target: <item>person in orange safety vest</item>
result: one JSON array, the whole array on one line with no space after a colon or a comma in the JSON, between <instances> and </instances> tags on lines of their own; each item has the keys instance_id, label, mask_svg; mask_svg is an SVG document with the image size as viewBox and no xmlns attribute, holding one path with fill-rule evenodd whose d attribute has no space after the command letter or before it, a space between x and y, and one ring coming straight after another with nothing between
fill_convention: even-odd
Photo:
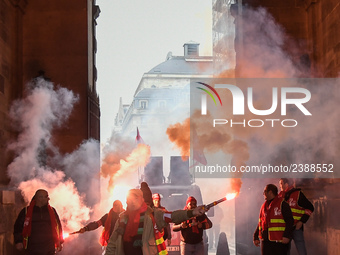
<instances>
[{"instance_id":1,"label":"person in orange safety vest","mask_svg":"<svg viewBox=\"0 0 340 255\"><path fill-rule=\"evenodd\" d=\"M299 255L307 255L307 250L305 244L303 232L303 226L308 220L314 210L314 206L305 196L299 188L294 188L290 179L285 178L281 178L279 182L280 187L281 191L278 196L282 197L288 203L291 209L293 215L294 221L294 228L292 238ZM288 254L290 254L290 246Z\"/></svg>"},{"instance_id":2,"label":"person in orange safety vest","mask_svg":"<svg viewBox=\"0 0 340 255\"><path fill-rule=\"evenodd\" d=\"M267 184L263 192L264 197L265 201L262 206L260 210L259 218L259 222L256 229L254 233L253 240L255 246L261 246L261 255L286 255L288 251L290 239L292 238L293 224L294 220L288 203L284 201L284 199L278 196L278 191L277 187L273 184Z\"/></svg>"}]
</instances>

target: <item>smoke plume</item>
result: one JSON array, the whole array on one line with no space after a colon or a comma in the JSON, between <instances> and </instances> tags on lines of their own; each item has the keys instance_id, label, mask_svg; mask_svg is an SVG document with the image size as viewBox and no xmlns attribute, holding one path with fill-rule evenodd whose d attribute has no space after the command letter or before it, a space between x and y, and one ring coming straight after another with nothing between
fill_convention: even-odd
<instances>
[{"instance_id":1,"label":"smoke plume","mask_svg":"<svg viewBox=\"0 0 340 255\"><path fill-rule=\"evenodd\" d=\"M138 144L135 148L135 142L131 139L125 138L119 135L114 132L110 140L103 150L103 157L101 169L101 175L105 178L109 178L108 189L112 190L114 187L118 178L129 176L132 174L136 175L138 168L146 166L149 161L151 153L149 145L143 144ZM134 176L133 178L137 180Z\"/></svg>"},{"instance_id":2,"label":"smoke plume","mask_svg":"<svg viewBox=\"0 0 340 255\"><path fill-rule=\"evenodd\" d=\"M78 150L66 155L62 155L52 142L52 132L55 128L62 127L66 122L79 98L71 91L60 86L54 88L54 84L39 77L28 84L25 97L14 102L10 110L10 115L19 134L17 139L9 144L8 148L16 153L12 163L8 166L7 173L11 180L11 185L20 189L25 200L28 204L37 189L46 189L49 193L51 199L50 203L57 211L63 224L64 231L73 231L81 227L83 223L89 220L91 210L86 203L93 204L99 199L93 197L93 190L88 189L96 186L99 170L99 142L94 140L84 141Z\"/></svg>"},{"instance_id":3,"label":"smoke plume","mask_svg":"<svg viewBox=\"0 0 340 255\"><path fill-rule=\"evenodd\" d=\"M73 231L81 228L83 223L89 220L90 210L84 203L82 198L75 187L75 183L70 179L65 179L65 174L60 171L51 172L40 168L41 172L39 177L20 183L18 187L22 192L25 201L30 201L37 189L44 189L49 192L50 202L51 206L55 207L62 223L63 231Z\"/></svg>"},{"instance_id":4,"label":"smoke plume","mask_svg":"<svg viewBox=\"0 0 340 255\"><path fill-rule=\"evenodd\" d=\"M99 142L92 139L84 141L77 150L62 157L61 161L62 163L62 167L67 177L71 178L74 182L79 192L86 195L85 198L86 203L91 206L99 202L99 197L97 192L99 192L100 166L100 153Z\"/></svg>"},{"instance_id":5,"label":"smoke plume","mask_svg":"<svg viewBox=\"0 0 340 255\"><path fill-rule=\"evenodd\" d=\"M233 138L227 129L223 128L216 128L212 129L207 118L201 118L200 114L197 110L191 118L186 119L183 123L177 123L168 127L167 132L170 141L174 143L179 148L184 159L190 154L190 128L196 131L195 132L194 150L200 150L204 155L204 152L209 153L215 153L221 151L227 155L232 155L233 160L233 164L239 167L246 164L246 162L249 158L248 146L247 143L241 140ZM231 183L231 191L239 193L242 183L240 177L243 176L234 174Z\"/></svg>"},{"instance_id":6,"label":"smoke plume","mask_svg":"<svg viewBox=\"0 0 340 255\"><path fill-rule=\"evenodd\" d=\"M183 160L187 160L187 159L190 154L190 119L188 118L182 123L184 124L178 123L169 126L166 131L170 141L174 143L180 150L182 157Z\"/></svg>"},{"instance_id":7,"label":"smoke plume","mask_svg":"<svg viewBox=\"0 0 340 255\"><path fill-rule=\"evenodd\" d=\"M45 164L40 153L44 153L44 149L56 150L50 140L51 138L51 132L54 127L60 127L69 116L73 108L74 103L78 102L78 97L65 88L60 87L56 90L53 90L53 84L44 80L43 78L37 78L28 84L27 97L15 101L11 107L10 111L10 115L19 133L18 139L9 144L8 149L15 152L16 156L12 163L8 166L8 173L11 179L12 184L16 185L21 182L37 177L36 169Z\"/></svg>"}]
</instances>

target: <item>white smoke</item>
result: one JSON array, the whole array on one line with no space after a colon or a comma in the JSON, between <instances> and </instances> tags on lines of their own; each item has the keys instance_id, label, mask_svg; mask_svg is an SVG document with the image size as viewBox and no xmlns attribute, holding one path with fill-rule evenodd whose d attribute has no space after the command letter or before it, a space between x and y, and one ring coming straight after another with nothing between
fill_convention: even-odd
<instances>
[{"instance_id":1,"label":"white smoke","mask_svg":"<svg viewBox=\"0 0 340 255\"><path fill-rule=\"evenodd\" d=\"M73 231L79 229L85 221L89 220L90 210L83 202L83 197L78 192L73 181L70 179L65 179L65 174L60 171L51 172L40 168L39 171L39 177L20 183L18 187L22 192L22 194L26 201L30 201L37 189L46 189L49 193L50 201L50 205L56 208L58 214L62 223L63 231Z\"/></svg>"},{"instance_id":2,"label":"white smoke","mask_svg":"<svg viewBox=\"0 0 340 255\"><path fill-rule=\"evenodd\" d=\"M100 184L99 183L100 175L99 177L100 167L100 153L99 144L97 140L89 139L91 140L84 141L77 150L69 154L65 155L62 159L62 165L67 177L70 177L75 183L77 187L79 192L86 195L86 201L88 205L93 205L99 201L99 197L98 193Z\"/></svg>"},{"instance_id":3,"label":"white smoke","mask_svg":"<svg viewBox=\"0 0 340 255\"><path fill-rule=\"evenodd\" d=\"M285 48L288 44L291 47L297 47L294 43L290 41L283 28L275 22L274 18L269 14L267 10L263 8L253 9L244 7L242 11L242 17L238 18L242 20L242 30L238 39L241 41L236 41L236 47L238 47L237 43L243 44L242 46L242 51L238 52L238 65L239 71L238 78L243 77L256 78L254 77L269 78L278 78L291 77L295 76L298 72L292 61L291 57L287 55ZM239 21L237 17L235 21Z\"/></svg>"},{"instance_id":4,"label":"white smoke","mask_svg":"<svg viewBox=\"0 0 340 255\"><path fill-rule=\"evenodd\" d=\"M78 97L73 92L61 87L53 91L53 84L44 80L43 78L37 78L27 86L32 88L28 92L26 97L15 101L10 110L10 116L13 120L19 133L18 139L9 144L8 149L15 152L16 156L12 163L8 166L8 175L10 176L12 184L17 185L21 182L34 178L38 175L36 169L40 168L41 163L39 159L39 155L41 151L41 146L55 150L54 146L50 142L52 129L62 125L69 116L73 108L74 103L78 102Z\"/></svg>"},{"instance_id":5,"label":"white smoke","mask_svg":"<svg viewBox=\"0 0 340 255\"><path fill-rule=\"evenodd\" d=\"M52 143L51 134L54 129L62 126L68 119L73 109L74 105L80 98L69 90L60 86L54 89L54 84L39 77L28 84L25 97L14 102L10 110L10 114L19 134L17 140L9 144L8 148L16 153L13 161L8 167L8 175L11 179L11 184L20 189L26 202L29 202L37 189L46 189L49 193L51 199L50 203L57 211L63 224L64 231L76 231L90 218L91 209L86 204L93 205L99 199L99 175L100 153L98 141L93 140L85 141L81 144L78 150L63 156Z\"/></svg>"}]
</instances>

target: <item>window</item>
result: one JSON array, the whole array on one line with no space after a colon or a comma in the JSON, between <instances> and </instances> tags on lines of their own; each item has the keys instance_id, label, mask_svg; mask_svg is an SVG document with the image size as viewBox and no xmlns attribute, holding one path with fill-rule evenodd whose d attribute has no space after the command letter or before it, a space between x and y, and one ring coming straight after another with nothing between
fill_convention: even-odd
<instances>
[{"instance_id":1,"label":"window","mask_svg":"<svg viewBox=\"0 0 340 255\"><path fill-rule=\"evenodd\" d=\"M164 109L166 106L166 101L164 100L160 100L158 103L159 108Z\"/></svg>"},{"instance_id":2,"label":"window","mask_svg":"<svg viewBox=\"0 0 340 255\"><path fill-rule=\"evenodd\" d=\"M146 103L148 103L147 100L141 100L140 103L140 108L142 109L146 109L148 104Z\"/></svg>"}]
</instances>

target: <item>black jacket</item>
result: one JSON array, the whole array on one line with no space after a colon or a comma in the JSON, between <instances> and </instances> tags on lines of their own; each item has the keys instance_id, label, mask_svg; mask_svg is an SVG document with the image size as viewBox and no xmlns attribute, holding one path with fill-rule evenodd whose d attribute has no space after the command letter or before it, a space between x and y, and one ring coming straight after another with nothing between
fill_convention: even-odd
<instances>
[{"instance_id":1,"label":"black jacket","mask_svg":"<svg viewBox=\"0 0 340 255\"><path fill-rule=\"evenodd\" d=\"M299 192L299 198L297 202L300 207L310 210L312 212L314 211L314 207L312 203L308 200L301 190L300 188L293 188L285 193L285 201L288 201L292 193L297 192ZM301 217L300 221L305 224L308 220L310 216L306 214L305 214Z\"/></svg>"},{"instance_id":2,"label":"black jacket","mask_svg":"<svg viewBox=\"0 0 340 255\"><path fill-rule=\"evenodd\" d=\"M53 238L51 221L47 205L42 207L34 206L32 216L32 224L31 235L29 236L27 249L29 253L42 252L47 252L45 253L51 252L55 250L55 246ZM27 208L23 208L19 214L14 225L14 243L23 243L23 238L22 234L25 218L27 212ZM57 213L53 207L55 214L59 227L61 227L60 220Z\"/></svg>"}]
</instances>

